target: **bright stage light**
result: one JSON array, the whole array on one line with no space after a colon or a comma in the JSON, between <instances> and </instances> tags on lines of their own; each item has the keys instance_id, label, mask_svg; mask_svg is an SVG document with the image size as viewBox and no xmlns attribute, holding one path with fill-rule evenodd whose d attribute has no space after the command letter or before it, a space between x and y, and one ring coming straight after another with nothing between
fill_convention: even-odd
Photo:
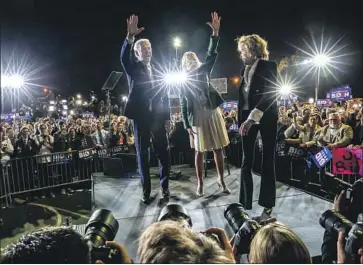
<instances>
[{"instance_id":1,"label":"bright stage light","mask_svg":"<svg viewBox=\"0 0 363 265\"><path fill-rule=\"evenodd\" d=\"M76 100L76 104L78 105L82 105L82 100Z\"/></svg>"},{"instance_id":2,"label":"bright stage light","mask_svg":"<svg viewBox=\"0 0 363 265\"><path fill-rule=\"evenodd\" d=\"M63 109L66 110L68 110L68 105L63 105Z\"/></svg>"},{"instance_id":3,"label":"bright stage light","mask_svg":"<svg viewBox=\"0 0 363 265\"><path fill-rule=\"evenodd\" d=\"M64 104L68 103L67 102L67 100L62 100L61 102Z\"/></svg>"},{"instance_id":4,"label":"bright stage light","mask_svg":"<svg viewBox=\"0 0 363 265\"><path fill-rule=\"evenodd\" d=\"M50 112L55 111L55 106L49 106L49 110Z\"/></svg>"},{"instance_id":5,"label":"bright stage light","mask_svg":"<svg viewBox=\"0 0 363 265\"><path fill-rule=\"evenodd\" d=\"M65 109L63 112L62 110L62 115L65 116L67 116L67 111Z\"/></svg>"},{"instance_id":6,"label":"bright stage light","mask_svg":"<svg viewBox=\"0 0 363 265\"><path fill-rule=\"evenodd\" d=\"M318 67L324 67L328 62L329 64L330 60L329 56L328 56L324 54L319 54L315 55L313 59L313 63Z\"/></svg>"},{"instance_id":7,"label":"bright stage light","mask_svg":"<svg viewBox=\"0 0 363 265\"><path fill-rule=\"evenodd\" d=\"M51 105L55 105L55 101L52 100L48 103Z\"/></svg>"},{"instance_id":8,"label":"bright stage light","mask_svg":"<svg viewBox=\"0 0 363 265\"><path fill-rule=\"evenodd\" d=\"M309 98L308 102L310 103L308 104L313 104L314 103L314 99L313 98Z\"/></svg>"},{"instance_id":9,"label":"bright stage light","mask_svg":"<svg viewBox=\"0 0 363 265\"><path fill-rule=\"evenodd\" d=\"M80 99L83 97L79 94L77 94L77 98Z\"/></svg>"},{"instance_id":10,"label":"bright stage light","mask_svg":"<svg viewBox=\"0 0 363 265\"><path fill-rule=\"evenodd\" d=\"M16 88L21 88L24 84L24 79L22 76L18 75L14 75L10 76L2 76L1 79L1 87Z\"/></svg>"},{"instance_id":11,"label":"bright stage light","mask_svg":"<svg viewBox=\"0 0 363 265\"><path fill-rule=\"evenodd\" d=\"M177 47L181 47L182 43L181 39L179 37L175 37L177 38L174 38L173 43L174 47L179 48Z\"/></svg>"},{"instance_id":12,"label":"bright stage light","mask_svg":"<svg viewBox=\"0 0 363 265\"><path fill-rule=\"evenodd\" d=\"M126 96L122 96L122 100L123 102L127 102L128 101L128 97Z\"/></svg>"},{"instance_id":13,"label":"bright stage light","mask_svg":"<svg viewBox=\"0 0 363 265\"><path fill-rule=\"evenodd\" d=\"M184 84L187 80L187 74L183 72L173 72L165 75L164 80L167 85L177 85Z\"/></svg>"},{"instance_id":14,"label":"bright stage light","mask_svg":"<svg viewBox=\"0 0 363 265\"><path fill-rule=\"evenodd\" d=\"M282 85L280 88L280 93L283 95L287 95L291 93L292 89L291 85L285 84L286 85Z\"/></svg>"}]
</instances>

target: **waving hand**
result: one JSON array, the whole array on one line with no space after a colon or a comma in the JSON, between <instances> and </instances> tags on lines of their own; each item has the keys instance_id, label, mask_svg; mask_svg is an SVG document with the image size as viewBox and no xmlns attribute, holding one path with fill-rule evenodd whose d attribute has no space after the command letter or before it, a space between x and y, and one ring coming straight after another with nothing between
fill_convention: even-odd
<instances>
[{"instance_id":1,"label":"waving hand","mask_svg":"<svg viewBox=\"0 0 363 265\"><path fill-rule=\"evenodd\" d=\"M213 35L217 36L219 32L220 26L221 17L219 16L217 12L213 12L212 14L211 12L211 22L207 22L207 25L209 25L213 31Z\"/></svg>"},{"instance_id":2,"label":"waving hand","mask_svg":"<svg viewBox=\"0 0 363 265\"><path fill-rule=\"evenodd\" d=\"M145 29L144 27L138 28L138 16L134 15L131 15L129 19L127 19L127 25L128 37L132 38L140 33Z\"/></svg>"}]
</instances>

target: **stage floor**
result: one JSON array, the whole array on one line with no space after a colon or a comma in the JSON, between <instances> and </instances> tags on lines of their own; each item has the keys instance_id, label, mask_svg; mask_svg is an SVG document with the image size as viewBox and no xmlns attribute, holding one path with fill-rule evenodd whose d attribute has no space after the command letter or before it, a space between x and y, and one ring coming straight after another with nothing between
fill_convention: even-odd
<instances>
[{"instance_id":1,"label":"stage floor","mask_svg":"<svg viewBox=\"0 0 363 265\"><path fill-rule=\"evenodd\" d=\"M157 177L152 179L152 195L154 199L149 205L145 205L141 200L142 187L138 176L131 178L112 178L106 177L101 174L95 174L95 198L96 208L106 208L112 211L120 226L115 240L126 245L130 255L136 259L138 237L150 224L156 221L165 202L161 199L160 188ZM180 203L188 210L192 218L194 231L202 231L211 226L221 227L226 230L228 235L232 237L232 231L223 215L225 207L238 201L239 183L239 175L240 169L231 168L231 174L224 179L233 194L225 195L220 192L216 183L216 174L214 169L208 170L208 176L205 180L205 197L197 197L195 193L196 183L194 169L186 165L171 167L175 171L182 171L182 178L170 181L170 189L171 195L169 203ZM22 234L27 233L48 225L61 225L68 216L72 217L74 224L82 224L86 223L91 213L91 192L77 192L70 196L64 195L59 195L54 198L48 198L31 203L0 210L0 215L4 220L4 226L0 232L0 248L4 248L7 244L15 242ZM277 199L273 214L281 222L292 228L303 240L307 245L312 256L319 256L324 231L320 226L318 220L321 214L326 210L332 207L331 203L282 184L277 183ZM251 216L261 215L262 209L257 203L260 186L260 176L254 176L254 195L253 210L249 211ZM152 171L156 174L157 170L155 167Z\"/></svg>"},{"instance_id":2,"label":"stage floor","mask_svg":"<svg viewBox=\"0 0 363 265\"><path fill-rule=\"evenodd\" d=\"M136 257L137 249L137 240L141 233L152 223L156 221L165 202L163 202L160 192L160 186L156 177L152 179L152 195L154 199L148 206L141 202L142 187L138 178L120 179L109 178L99 175L95 179L95 188L96 208L106 208L112 211L120 224L120 228L115 240L124 243L132 257ZM225 180L232 193L226 196L220 192L216 183L216 174L214 169L209 170L205 185L204 197L197 197L195 193L196 183L194 169L187 166L172 167L174 171L180 170L184 175L178 180L170 180L170 187L171 196L168 203L180 203L187 209L192 218L194 231L202 231L211 226L220 227L226 230L228 235L233 236L232 231L223 215L225 207L232 203L238 202L239 182L240 169L232 168L231 173ZM326 210L332 207L331 203L282 184L278 183L276 188L277 192L276 206L273 213L277 220L291 227L303 240L307 245L312 256L321 255L320 251L324 231L319 224L319 217ZM263 209L257 204L260 186L260 176L254 176L254 195L253 210L248 212L253 216L260 215Z\"/></svg>"}]
</instances>

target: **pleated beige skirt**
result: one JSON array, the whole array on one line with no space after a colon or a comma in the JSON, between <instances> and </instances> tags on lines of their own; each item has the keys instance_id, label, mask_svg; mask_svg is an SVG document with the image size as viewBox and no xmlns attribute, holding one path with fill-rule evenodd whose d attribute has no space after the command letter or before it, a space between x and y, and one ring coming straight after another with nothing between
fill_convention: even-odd
<instances>
[{"instance_id":1,"label":"pleated beige skirt","mask_svg":"<svg viewBox=\"0 0 363 265\"><path fill-rule=\"evenodd\" d=\"M191 144L191 148L193 148L197 151L202 152L217 150L226 147L229 143L228 134L225 126L223 117L221 112L218 108L214 110L207 109L199 108L194 111L194 126L191 127L195 133L194 135L194 139L190 139Z\"/></svg>"}]
</instances>

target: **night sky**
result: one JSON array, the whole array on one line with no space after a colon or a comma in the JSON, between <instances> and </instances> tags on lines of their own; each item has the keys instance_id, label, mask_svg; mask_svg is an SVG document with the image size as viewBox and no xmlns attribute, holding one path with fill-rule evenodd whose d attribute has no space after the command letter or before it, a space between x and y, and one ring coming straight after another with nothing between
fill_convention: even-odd
<instances>
[{"instance_id":1,"label":"night sky","mask_svg":"<svg viewBox=\"0 0 363 265\"><path fill-rule=\"evenodd\" d=\"M178 36L183 39L183 51L193 50L203 58L206 52L210 30L206 23L210 18L210 13L215 10L222 16L219 55L212 77L224 77L231 78L239 73L242 65L238 58L235 40L239 35L257 33L268 40L271 59L278 61L284 56L290 56L297 51L287 43L292 43L305 49L302 37L309 39L309 32L313 32L318 39L324 26L325 37L330 37L335 40L345 33L343 42L349 44L344 51L355 54L344 59L347 64L339 65L345 72L337 75L341 84L351 84L355 96L363 95L362 60L363 35L362 0L311 0L299 1L295 0L221 1L163 1L159 0L141 1L108 0L96 1L75 0L71 1L39 0L4 0L1 7L2 17L1 49L3 61L13 51L20 56L26 52L38 68L43 68L36 75L36 83L49 87L65 95L78 91L86 95L90 89L101 95L101 87L112 70L121 71L119 56L121 45L126 35L126 18L132 14L139 15L139 24L147 29L139 37L151 39L154 51L154 60L161 62L168 60L176 52L172 46L172 38ZM323 80L321 87L326 90L339 85L333 78L329 77ZM231 84L227 98L236 98L236 88ZM124 83L118 87L118 93L123 93L126 87ZM307 79L306 86L313 86L312 80ZM307 91L307 95L312 96L312 92Z\"/></svg>"}]
</instances>

